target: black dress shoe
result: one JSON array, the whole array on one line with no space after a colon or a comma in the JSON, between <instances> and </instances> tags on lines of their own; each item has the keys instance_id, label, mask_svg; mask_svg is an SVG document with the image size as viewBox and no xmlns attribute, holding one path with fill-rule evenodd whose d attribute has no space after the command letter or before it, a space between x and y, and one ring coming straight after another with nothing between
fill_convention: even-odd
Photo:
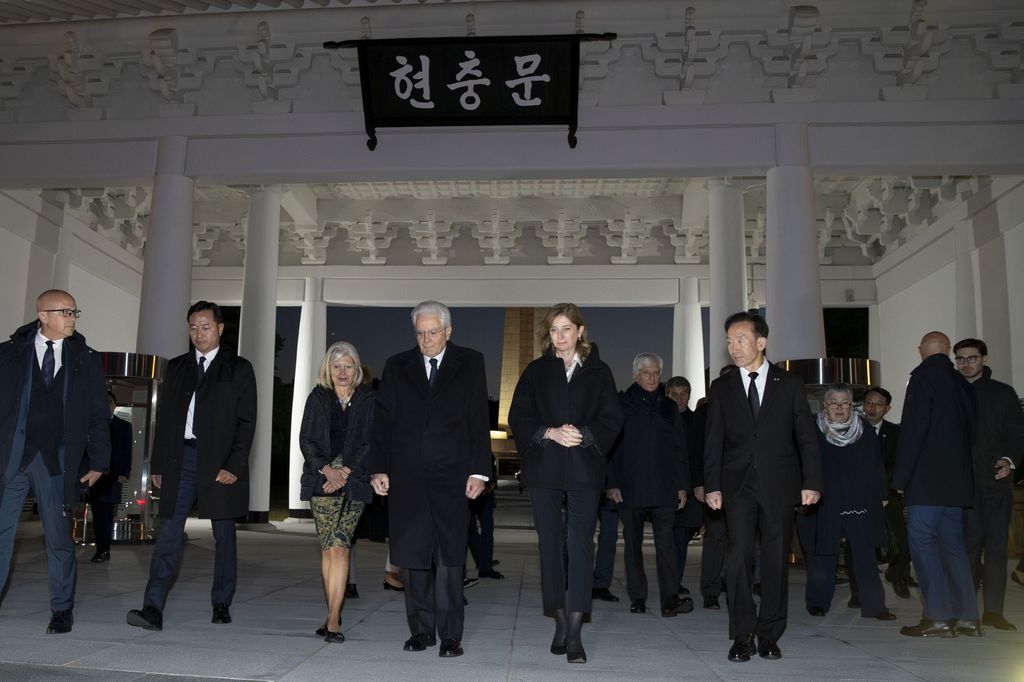
<instances>
[{"instance_id":1,"label":"black dress shoe","mask_svg":"<svg viewBox=\"0 0 1024 682\"><path fill-rule=\"evenodd\" d=\"M404 651L418 652L423 651L428 647L436 645L436 640L434 636L426 634L417 634L409 638L405 643L403 647Z\"/></svg>"},{"instance_id":2,"label":"black dress shoe","mask_svg":"<svg viewBox=\"0 0 1024 682\"><path fill-rule=\"evenodd\" d=\"M979 637L985 636L981 620L957 620L955 623L955 628L956 634L960 636Z\"/></svg>"},{"instance_id":3,"label":"black dress shoe","mask_svg":"<svg viewBox=\"0 0 1024 682\"><path fill-rule=\"evenodd\" d=\"M814 607L808 606L807 609L808 614L815 617L824 617L828 611L819 607Z\"/></svg>"},{"instance_id":4,"label":"black dress shoe","mask_svg":"<svg viewBox=\"0 0 1024 682\"><path fill-rule=\"evenodd\" d=\"M991 627L999 630L1010 631L1016 631L1017 629L1015 625L1006 620L1002 613L984 612L982 619L982 624L987 627Z\"/></svg>"},{"instance_id":5,"label":"black dress shoe","mask_svg":"<svg viewBox=\"0 0 1024 682\"><path fill-rule=\"evenodd\" d=\"M224 603L213 604L213 613L211 622L217 624L228 624L232 622L232 620L229 609L229 604Z\"/></svg>"},{"instance_id":6,"label":"black dress shoe","mask_svg":"<svg viewBox=\"0 0 1024 682\"><path fill-rule=\"evenodd\" d=\"M51 617L46 632L49 634L65 634L71 632L73 624L73 613L71 609L57 611L51 611Z\"/></svg>"},{"instance_id":7,"label":"black dress shoe","mask_svg":"<svg viewBox=\"0 0 1024 682\"><path fill-rule=\"evenodd\" d=\"M608 588L592 588L592 598L607 602L618 602L620 599L611 592Z\"/></svg>"},{"instance_id":8,"label":"black dress shoe","mask_svg":"<svg viewBox=\"0 0 1024 682\"><path fill-rule=\"evenodd\" d=\"M106 562L110 560L110 551L97 551L94 555L90 560L90 562L95 563L102 563Z\"/></svg>"},{"instance_id":9,"label":"black dress shoe","mask_svg":"<svg viewBox=\"0 0 1024 682\"><path fill-rule=\"evenodd\" d=\"M629 609L630 613L638 614L646 613L646 605L644 599L636 599L632 601Z\"/></svg>"},{"instance_id":10,"label":"black dress shoe","mask_svg":"<svg viewBox=\"0 0 1024 682\"><path fill-rule=\"evenodd\" d=\"M449 658L462 656L464 652L460 640L454 639L443 639L439 649L439 657L445 658Z\"/></svg>"},{"instance_id":11,"label":"black dress shoe","mask_svg":"<svg viewBox=\"0 0 1024 682\"><path fill-rule=\"evenodd\" d=\"M743 635L736 637L733 644L728 653L728 660L735 662L748 662L754 651L754 635L749 635Z\"/></svg>"},{"instance_id":12,"label":"black dress shoe","mask_svg":"<svg viewBox=\"0 0 1024 682\"><path fill-rule=\"evenodd\" d=\"M501 573L492 569L488 570L482 570L478 571L479 578L499 579L503 579L506 577Z\"/></svg>"},{"instance_id":13,"label":"black dress shoe","mask_svg":"<svg viewBox=\"0 0 1024 682\"><path fill-rule=\"evenodd\" d=\"M895 593L899 598L906 599L910 599L909 585L904 581L899 579L891 582Z\"/></svg>"},{"instance_id":14,"label":"black dress shoe","mask_svg":"<svg viewBox=\"0 0 1024 682\"><path fill-rule=\"evenodd\" d=\"M136 627L140 627L146 630L157 631L162 631L162 612L151 606L144 606L141 610L135 609L129 611L127 615L127 624Z\"/></svg>"},{"instance_id":15,"label":"black dress shoe","mask_svg":"<svg viewBox=\"0 0 1024 682\"><path fill-rule=\"evenodd\" d=\"M860 605L859 595L851 595L851 598L848 600L847 605L850 608L860 608L861 604Z\"/></svg>"},{"instance_id":16,"label":"black dress shoe","mask_svg":"<svg viewBox=\"0 0 1024 682\"><path fill-rule=\"evenodd\" d=\"M897 615L887 609L883 609L874 615L873 618L880 621L888 621L897 620Z\"/></svg>"},{"instance_id":17,"label":"black dress shoe","mask_svg":"<svg viewBox=\"0 0 1024 682\"><path fill-rule=\"evenodd\" d=\"M947 622L943 621L933 621L927 618L922 618L918 625L901 627L900 634L913 637L920 637L951 638L957 636L956 629Z\"/></svg>"},{"instance_id":18,"label":"black dress shoe","mask_svg":"<svg viewBox=\"0 0 1024 682\"><path fill-rule=\"evenodd\" d=\"M703 609L721 609L718 596L704 596L703 603Z\"/></svg>"},{"instance_id":19,"label":"black dress shoe","mask_svg":"<svg viewBox=\"0 0 1024 682\"><path fill-rule=\"evenodd\" d=\"M315 635L322 638L326 636L327 632L327 624L325 620L324 625L316 629Z\"/></svg>"},{"instance_id":20,"label":"black dress shoe","mask_svg":"<svg viewBox=\"0 0 1024 682\"><path fill-rule=\"evenodd\" d=\"M360 596L356 584L350 584L352 583L346 585L346 593L345 591L346 598L352 599L356 599L360 598Z\"/></svg>"},{"instance_id":21,"label":"black dress shoe","mask_svg":"<svg viewBox=\"0 0 1024 682\"><path fill-rule=\"evenodd\" d=\"M762 637L758 637L757 646L758 655L762 658L773 660L779 660L782 656L781 652L775 640Z\"/></svg>"}]
</instances>

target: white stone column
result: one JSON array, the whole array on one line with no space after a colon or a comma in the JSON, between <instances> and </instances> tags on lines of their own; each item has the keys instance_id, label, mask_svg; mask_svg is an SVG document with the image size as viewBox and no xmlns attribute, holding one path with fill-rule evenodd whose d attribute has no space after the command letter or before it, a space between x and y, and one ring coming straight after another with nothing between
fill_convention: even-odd
<instances>
[{"instance_id":1,"label":"white stone column","mask_svg":"<svg viewBox=\"0 0 1024 682\"><path fill-rule=\"evenodd\" d=\"M170 359L187 351L189 347L186 314L191 302L191 277L193 250L193 225L194 181L185 175L188 139L184 137L162 137L158 144L157 161L146 241L137 340L137 352L157 355Z\"/></svg>"},{"instance_id":2,"label":"white stone column","mask_svg":"<svg viewBox=\"0 0 1024 682\"><path fill-rule=\"evenodd\" d=\"M306 400L316 381L316 376L326 350L326 320L327 306L322 297L322 284L320 278L306 277L304 295L301 309L297 341L296 360L291 417L289 471L289 516L295 518L309 518L309 503L300 500L300 481L304 460L299 445L299 433Z\"/></svg>"},{"instance_id":3,"label":"white stone column","mask_svg":"<svg viewBox=\"0 0 1024 682\"><path fill-rule=\"evenodd\" d=\"M701 311L698 282L697 278L680 278L679 301L674 305L673 316L673 346L672 369L673 374L686 377L691 383L690 405L692 410L698 400L707 394L704 379L704 354Z\"/></svg>"},{"instance_id":4,"label":"white stone column","mask_svg":"<svg viewBox=\"0 0 1024 682\"><path fill-rule=\"evenodd\" d=\"M978 304L975 294L975 271L972 255L973 249L972 222L964 221L954 227L955 261L955 336L952 340L954 344L960 339L978 337L979 329L976 311Z\"/></svg>"},{"instance_id":5,"label":"white stone column","mask_svg":"<svg viewBox=\"0 0 1024 682\"><path fill-rule=\"evenodd\" d=\"M719 370L732 361L726 350L724 324L729 315L747 309L746 250L743 200L740 186L729 179L711 179L708 183L710 298L709 342L709 367L711 380L717 378Z\"/></svg>"},{"instance_id":6,"label":"white stone column","mask_svg":"<svg viewBox=\"0 0 1024 682\"><path fill-rule=\"evenodd\" d=\"M250 485L249 522L266 523L269 518L269 506L275 334L277 298L277 279L281 200L281 189L278 185L261 188L251 193L246 237L239 339L239 353L253 364L256 377L258 400L256 431L250 458Z\"/></svg>"},{"instance_id":7,"label":"white stone column","mask_svg":"<svg viewBox=\"0 0 1024 682\"><path fill-rule=\"evenodd\" d=\"M781 124L776 126L776 156L780 163L767 172L766 225L766 305L770 334L767 354L772 361L825 357L825 341L814 205L814 192L808 152L806 126L802 124Z\"/></svg>"}]
</instances>

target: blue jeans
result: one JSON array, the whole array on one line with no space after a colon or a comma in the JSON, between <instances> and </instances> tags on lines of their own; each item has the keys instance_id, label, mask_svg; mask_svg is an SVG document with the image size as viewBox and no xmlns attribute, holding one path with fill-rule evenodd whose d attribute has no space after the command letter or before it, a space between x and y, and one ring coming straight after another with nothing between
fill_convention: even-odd
<instances>
[{"instance_id":1,"label":"blue jeans","mask_svg":"<svg viewBox=\"0 0 1024 682\"><path fill-rule=\"evenodd\" d=\"M149 577L145 592L144 604L162 611L173 579L181 560L184 540L184 527L189 513L197 498L197 454L195 448L185 446L183 450L181 473L173 517L162 521L151 559ZM215 559L214 578L211 596L211 604L230 604L236 589L236 532L234 519L211 519L215 545Z\"/></svg>"},{"instance_id":2,"label":"blue jeans","mask_svg":"<svg viewBox=\"0 0 1024 682\"><path fill-rule=\"evenodd\" d=\"M963 620L977 620L979 616L971 569L964 542L963 509L955 507L908 505L908 531L911 557L925 602L923 616L934 621Z\"/></svg>"},{"instance_id":3,"label":"blue jeans","mask_svg":"<svg viewBox=\"0 0 1024 682\"><path fill-rule=\"evenodd\" d=\"M21 457L11 457L5 474L5 484L0 507L0 590L6 584L15 541L16 530L24 502L30 489L34 492L43 527L47 558L47 571L51 608L54 612L73 608L76 568L76 557L70 529L70 514L65 514L64 503L64 474L50 475L40 455L36 455L23 472L20 468Z\"/></svg>"}]
</instances>

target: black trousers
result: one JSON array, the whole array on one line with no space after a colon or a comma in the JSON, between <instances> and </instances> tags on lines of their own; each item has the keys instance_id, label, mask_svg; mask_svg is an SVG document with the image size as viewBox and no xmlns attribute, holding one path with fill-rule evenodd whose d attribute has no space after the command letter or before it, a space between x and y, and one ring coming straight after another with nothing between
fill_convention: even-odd
<instances>
[{"instance_id":1,"label":"black trousers","mask_svg":"<svg viewBox=\"0 0 1024 682\"><path fill-rule=\"evenodd\" d=\"M563 491L559 489L529 488L535 528L537 532L541 569L543 604L545 610L591 611L594 564L594 534L601 490L575 490ZM567 500L565 514L562 505L563 492Z\"/></svg>"},{"instance_id":2,"label":"black trousers","mask_svg":"<svg viewBox=\"0 0 1024 682\"><path fill-rule=\"evenodd\" d=\"M675 507L667 506L628 508L620 507L619 515L622 522L624 542L624 558L628 595L631 600L646 600L648 596L648 587L646 574L643 564L643 536L645 521L649 516L653 529L660 602L664 607L678 592L678 569L674 533Z\"/></svg>"},{"instance_id":3,"label":"black trousers","mask_svg":"<svg viewBox=\"0 0 1024 682\"><path fill-rule=\"evenodd\" d=\"M902 497L896 492L889 490L888 495L889 504L885 508L886 525L890 539L890 552L889 563L885 573L885 578L891 582L908 579L911 575L911 567L906 519L905 513L906 509Z\"/></svg>"},{"instance_id":4,"label":"black trousers","mask_svg":"<svg viewBox=\"0 0 1024 682\"><path fill-rule=\"evenodd\" d=\"M437 636L441 639L462 640L464 625L464 611L463 588L464 565L446 566L440 563L441 556L439 548L435 547L433 568L427 569L404 569L406 614L411 635Z\"/></svg>"},{"instance_id":5,"label":"black trousers","mask_svg":"<svg viewBox=\"0 0 1024 682\"><path fill-rule=\"evenodd\" d=\"M734 497L724 500L724 510L728 532L726 571L730 625L730 638L751 634L774 640L780 639L786 628L788 612L788 557L791 546L794 521L794 511L791 505L765 504L763 495L757 492L757 482L749 480L746 486ZM761 596L760 610L755 605L752 590L756 544L760 537L760 574Z\"/></svg>"},{"instance_id":6,"label":"black trousers","mask_svg":"<svg viewBox=\"0 0 1024 682\"><path fill-rule=\"evenodd\" d=\"M722 575L724 567L727 548L727 537L725 516L723 510L713 510L705 505L704 518L704 529L700 584L701 594L706 597L718 597L722 590Z\"/></svg>"},{"instance_id":7,"label":"black trousers","mask_svg":"<svg viewBox=\"0 0 1024 682\"><path fill-rule=\"evenodd\" d=\"M984 612L1002 614L1006 589L1008 552L1007 545L1013 502L1013 490L1008 488L988 486L975 488L975 502L973 508L964 510L965 543L971 563L974 582L982 582Z\"/></svg>"},{"instance_id":8,"label":"black trousers","mask_svg":"<svg viewBox=\"0 0 1024 682\"><path fill-rule=\"evenodd\" d=\"M111 544L113 532L113 524L115 507L115 503L94 501L91 503L95 536L96 553L109 552Z\"/></svg>"}]
</instances>

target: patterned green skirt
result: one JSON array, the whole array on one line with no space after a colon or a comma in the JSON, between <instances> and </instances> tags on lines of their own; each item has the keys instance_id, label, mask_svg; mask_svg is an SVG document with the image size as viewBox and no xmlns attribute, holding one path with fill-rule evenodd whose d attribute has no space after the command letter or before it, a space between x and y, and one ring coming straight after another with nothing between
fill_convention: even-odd
<instances>
[{"instance_id":1,"label":"patterned green skirt","mask_svg":"<svg viewBox=\"0 0 1024 682\"><path fill-rule=\"evenodd\" d=\"M348 495L343 494L335 496L313 496L310 501L310 506L320 540L322 552L335 547L351 548L354 532L366 503L359 501L351 500Z\"/></svg>"}]
</instances>

